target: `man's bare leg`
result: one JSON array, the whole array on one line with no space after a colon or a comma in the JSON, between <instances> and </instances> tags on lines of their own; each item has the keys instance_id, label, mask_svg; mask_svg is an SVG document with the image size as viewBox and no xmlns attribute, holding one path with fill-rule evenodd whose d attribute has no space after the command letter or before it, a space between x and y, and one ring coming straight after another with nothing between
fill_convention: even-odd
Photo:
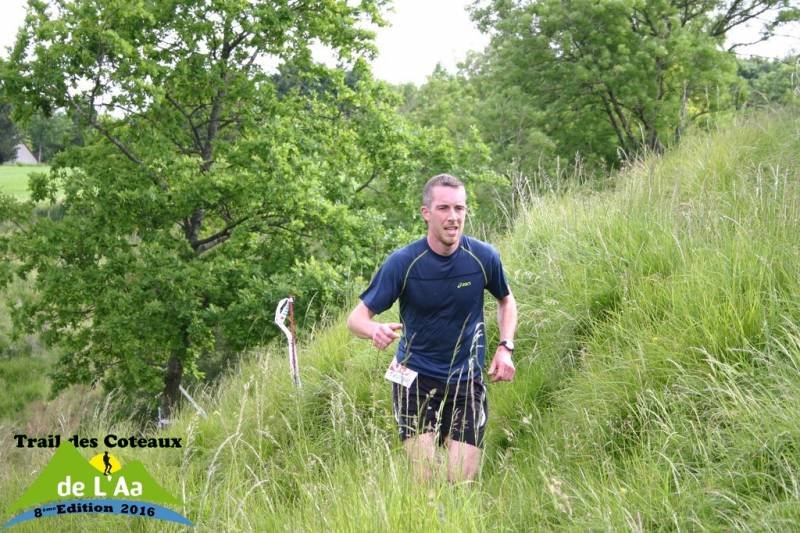
<instances>
[{"instance_id":1,"label":"man's bare leg","mask_svg":"<svg viewBox=\"0 0 800 533\"><path fill-rule=\"evenodd\" d=\"M447 472L448 480L452 483L463 481L473 481L479 472L481 457L481 448L462 442L447 438L447 452L448 456L447 465Z\"/></svg>"},{"instance_id":2,"label":"man's bare leg","mask_svg":"<svg viewBox=\"0 0 800 533\"><path fill-rule=\"evenodd\" d=\"M415 476L419 481L424 482L431 480L434 474L438 469L436 433L432 432L427 432L416 436L410 437L404 441L403 445L405 449L412 466Z\"/></svg>"}]
</instances>

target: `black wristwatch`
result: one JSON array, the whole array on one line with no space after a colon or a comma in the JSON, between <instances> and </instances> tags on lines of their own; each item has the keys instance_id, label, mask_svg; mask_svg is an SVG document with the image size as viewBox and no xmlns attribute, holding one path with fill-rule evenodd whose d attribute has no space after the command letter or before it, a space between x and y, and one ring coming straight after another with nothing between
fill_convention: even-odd
<instances>
[{"instance_id":1,"label":"black wristwatch","mask_svg":"<svg viewBox=\"0 0 800 533\"><path fill-rule=\"evenodd\" d=\"M504 346L507 350L513 354L514 349L514 345L513 340L503 340L499 342L499 346Z\"/></svg>"}]
</instances>

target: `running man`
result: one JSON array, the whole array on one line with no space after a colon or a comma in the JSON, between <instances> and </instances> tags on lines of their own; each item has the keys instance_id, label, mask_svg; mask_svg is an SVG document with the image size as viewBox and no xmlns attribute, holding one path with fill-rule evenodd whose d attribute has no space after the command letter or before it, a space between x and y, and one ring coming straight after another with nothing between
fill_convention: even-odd
<instances>
[{"instance_id":1,"label":"running man","mask_svg":"<svg viewBox=\"0 0 800 533\"><path fill-rule=\"evenodd\" d=\"M112 467L108 451L105 451L105 452L103 456L104 470L103 475L109 475L111 471Z\"/></svg>"},{"instance_id":2,"label":"running man","mask_svg":"<svg viewBox=\"0 0 800 533\"><path fill-rule=\"evenodd\" d=\"M516 302L507 284L498 252L488 244L462 234L467 211L466 192L462 181L450 175L440 174L430 179L424 187L421 214L427 224L426 236L392 253L382 266L348 318L348 328L358 337L371 340L376 348L383 350L400 338L395 357L386 376L393 384L393 405L401 439L417 476L427 481L438 468L437 445L446 448L446 475L450 481L473 480L478 473L487 414L486 389L482 374L484 363L484 288L497 299L500 340L488 370L491 381L511 381L516 373L512 358L517 317ZM399 299L401 323L381 323L373 318L389 308Z\"/></svg>"}]
</instances>

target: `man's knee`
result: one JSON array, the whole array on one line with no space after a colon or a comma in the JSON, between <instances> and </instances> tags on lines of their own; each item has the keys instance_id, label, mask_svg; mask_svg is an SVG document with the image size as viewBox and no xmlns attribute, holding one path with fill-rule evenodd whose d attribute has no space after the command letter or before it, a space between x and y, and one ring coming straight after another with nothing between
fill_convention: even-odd
<instances>
[{"instance_id":1,"label":"man's knee","mask_svg":"<svg viewBox=\"0 0 800 533\"><path fill-rule=\"evenodd\" d=\"M481 449L470 444L452 440L448 440L448 478L450 482L466 481L470 481L475 479L479 473L481 457Z\"/></svg>"},{"instance_id":2,"label":"man's knee","mask_svg":"<svg viewBox=\"0 0 800 533\"><path fill-rule=\"evenodd\" d=\"M426 432L407 438L403 443L404 448L409 459L412 464L415 474L420 481L427 481L431 479L438 468L436 434L432 432Z\"/></svg>"}]
</instances>

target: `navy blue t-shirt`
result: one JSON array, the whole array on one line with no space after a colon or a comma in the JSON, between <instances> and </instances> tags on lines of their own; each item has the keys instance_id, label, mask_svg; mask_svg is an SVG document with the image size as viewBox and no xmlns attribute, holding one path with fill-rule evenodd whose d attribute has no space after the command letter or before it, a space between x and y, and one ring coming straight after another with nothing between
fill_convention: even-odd
<instances>
[{"instance_id":1,"label":"navy blue t-shirt","mask_svg":"<svg viewBox=\"0 0 800 533\"><path fill-rule=\"evenodd\" d=\"M403 334L398 345L396 360L421 374L446 382L455 382L479 377L484 364L484 288L499 300L508 295L509 291L498 253L491 245L467 236L462 236L458 250L449 256L442 256L434 252L423 238L393 252L382 266L369 286L360 296L365 305L376 315L390 308L398 297L400 302L400 319L403 324Z\"/></svg>"}]
</instances>

